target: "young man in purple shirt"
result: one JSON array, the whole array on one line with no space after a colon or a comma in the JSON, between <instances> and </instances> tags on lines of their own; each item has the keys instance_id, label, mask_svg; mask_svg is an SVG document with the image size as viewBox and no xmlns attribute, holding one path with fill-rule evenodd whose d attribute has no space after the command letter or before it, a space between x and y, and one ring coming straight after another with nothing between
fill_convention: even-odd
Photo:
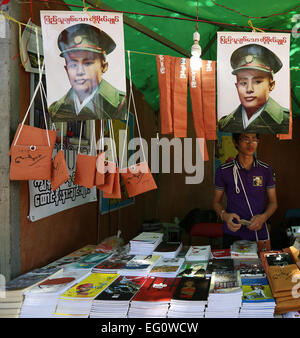
<instances>
[{"instance_id":1,"label":"young man in purple shirt","mask_svg":"<svg viewBox=\"0 0 300 338\"><path fill-rule=\"evenodd\" d=\"M254 153L256 152L259 141L258 134L233 134L233 142L238 151L237 157L232 161L219 166L216 172L215 179L215 192L213 204L214 209L223 221L223 228L224 232L223 239L223 248L229 248L234 241L242 239L247 240L256 241L256 230L258 239L268 239L268 234L266 226L266 222L277 208L277 201L275 183L275 176L272 167L265 163L256 159ZM227 199L227 206L225 210L222 204L222 200L225 192ZM246 220L251 223L247 226L241 224L242 220ZM244 189L247 196L245 196Z\"/></svg>"}]
</instances>

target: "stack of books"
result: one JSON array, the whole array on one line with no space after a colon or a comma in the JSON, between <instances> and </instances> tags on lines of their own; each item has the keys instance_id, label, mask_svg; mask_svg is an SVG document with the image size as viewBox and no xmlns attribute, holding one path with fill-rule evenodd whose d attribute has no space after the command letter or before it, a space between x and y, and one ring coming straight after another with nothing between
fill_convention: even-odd
<instances>
[{"instance_id":1,"label":"stack of books","mask_svg":"<svg viewBox=\"0 0 300 338\"><path fill-rule=\"evenodd\" d=\"M147 276L154 265L158 260L159 260L160 256L151 256L153 255L145 256L139 256L137 255L127 262L126 265L119 269L118 272L120 275L127 276Z\"/></svg>"},{"instance_id":2,"label":"stack of books","mask_svg":"<svg viewBox=\"0 0 300 338\"><path fill-rule=\"evenodd\" d=\"M184 262L184 258L168 258L160 257L159 259L152 268L149 273L149 276L160 277L173 278L177 276Z\"/></svg>"},{"instance_id":3,"label":"stack of books","mask_svg":"<svg viewBox=\"0 0 300 338\"><path fill-rule=\"evenodd\" d=\"M175 290L181 278L168 278L152 277L148 277L146 281L140 289L132 299L130 305L128 313L128 318L166 318L170 302L173 296Z\"/></svg>"},{"instance_id":4,"label":"stack of books","mask_svg":"<svg viewBox=\"0 0 300 338\"><path fill-rule=\"evenodd\" d=\"M248 259L252 258L257 259L258 257L257 248L257 244L255 241L243 240L238 240L233 243L230 249L231 249L231 258L235 258Z\"/></svg>"},{"instance_id":5,"label":"stack of books","mask_svg":"<svg viewBox=\"0 0 300 338\"><path fill-rule=\"evenodd\" d=\"M186 261L207 261L210 259L211 253L211 247L210 245L204 246L200 246L192 245L194 246L190 246L189 250L187 252L185 257Z\"/></svg>"},{"instance_id":6,"label":"stack of books","mask_svg":"<svg viewBox=\"0 0 300 338\"><path fill-rule=\"evenodd\" d=\"M134 258L134 255L130 255L126 253L122 253L120 254L116 253L106 259L99 264L94 267L93 266L92 272L107 273L118 273L120 269L124 267L130 260Z\"/></svg>"},{"instance_id":7,"label":"stack of books","mask_svg":"<svg viewBox=\"0 0 300 338\"><path fill-rule=\"evenodd\" d=\"M51 277L40 283L24 293L25 298L21 309L20 318L49 318L53 317L58 301L60 295L82 279L86 277L91 272L82 270L74 271L62 270L53 277Z\"/></svg>"},{"instance_id":8,"label":"stack of books","mask_svg":"<svg viewBox=\"0 0 300 338\"><path fill-rule=\"evenodd\" d=\"M170 302L170 305L167 316L169 318L203 318L205 310L207 303L210 285L210 278L208 277L201 278L197 277L181 277L178 285Z\"/></svg>"},{"instance_id":9,"label":"stack of books","mask_svg":"<svg viewBox=\"0 0 300 338\"><path fill-rule=\"evenodd\" d=\"M18 296L14 297L9 297L11 298L4 297L0 297L0 318L18 318L20 315L21 308L23 303L23 296L18 297Z\"/></svg>"},{"instance_id":10,"label":"stack of books","mask_svg":"<svg viewBox=\"0 0 300 338\"><path fill-rule=\"evenodd\" d=\"M97 296L93 301L90 314L90 318L127 318L130 301L142 286L146 280L146 277L132 276L120 276Z\"/></svg>"},{"instance_id":11,"label":"stack of books","mask_svg":"<svg viewBox=\"0 0 300 338\"><path fill-rule=\"evenodd\" d=\"M239 271L234 272L213 272L212 274L207 307L205 313L205 318L238 318L240 309L242 302L243 290L240 276Z\"/></svg>"},{"instance_id":12,"label":"stack of books","mask_svg":"<svg viewBox=\"0 0 300 338\"><path fill-rule=\"evenodd\" d=\"M251 277L252 278L243 278L242 281L243 294L241 310L240 311L240 318L274 318L274 311L276 304L275 300L272 294L268 281L266 277L259 277L255 278Z\"/></svg>"},{"instance_id":13,"label":"stack of books","mask_svg":"<svg viewBox=\"0 0 300 338\"><path fill-rule=\"evenodd\" d=\"M152 255L153 252L157 247L163 240L163 233L155 232L142 232L134 238L129 242L130 249L129 254L136 255Z\"/></svg>"},{"instance_id":14,"label":"stack of books","mask_svg":"<svg viewBox=\"0 0 300 338\"><path fill-rule=\"evenodd\" d=\"M34 270L21 275L7 283L4 291L0 291L2 292L4 297L0 297L0 318L19 318L20 314L23 303L24 297L24 293L39 283L45 280L51 276L54 276L62 270L58 268L49 268L42 273L39 269Z\"/></svg>"},{"instance_id":15,"label":"stack of books","mask_svg":"<svg viewBox=\"0 0 300 338\"><path fill-rule=\"evenodd\" d=\"M159 255L165 258L173 258L177 257L182 248L182 242L176 243L161 242L156 248L153 252L153 255Z\"/></svg>"},{"instance_id":16,"label":"stack of books","mask_svg":"<svg viewBox=\"0 0 300 338\"><path fill-rule=\"evenodd\" d=\"M94 298L96 297L120 275L116 274L113 274L91 273L85 278L81 281L70 288L62 294L59 298L54 317L61 318L86 318L89 316Z\"/></svg>"}]
</instances>

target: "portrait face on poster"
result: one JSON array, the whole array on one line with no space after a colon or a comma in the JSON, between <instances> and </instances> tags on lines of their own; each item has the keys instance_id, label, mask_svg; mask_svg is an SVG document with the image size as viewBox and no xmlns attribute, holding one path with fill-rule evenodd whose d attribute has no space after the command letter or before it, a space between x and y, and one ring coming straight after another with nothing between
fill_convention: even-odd
<instances>
[{"instance_id":1,"label":"portrait face on poster","mask_svg":"<svg viewBox=\"0 0 300 338\"><path fill-rule=\"evenodd\" d=\"M123 18L122 14L99 12L41 11L41 23L43 40L46 76L48 108L52 122L60 122L105 119L125 119L126 109L126 80L124 46Z\"/></svg>"},{"instance_id":2,"label":"portrait face on poster","mask_svg":"<svg viewBox=\"0 0 300 338\"><path fill-rule=\"evenodd\" d=\"M284 134L289 133L290 116L291 112L290 101L290 73L289 69L290 35L286 34L268 33L218 32L217 56L218 124L219 131L234 133Z\"/></svg>"}]
</instances>

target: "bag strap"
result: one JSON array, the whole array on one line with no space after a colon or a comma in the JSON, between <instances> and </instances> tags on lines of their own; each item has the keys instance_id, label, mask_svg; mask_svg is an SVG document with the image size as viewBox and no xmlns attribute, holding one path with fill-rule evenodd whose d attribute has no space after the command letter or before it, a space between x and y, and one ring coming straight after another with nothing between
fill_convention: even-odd
<instances>
[{"instance_id":1,"label":"bag strap","mask_svg":"<svg viewBox=\"0 0 300 338\"><path fill-rule=\"evenodd\" d=\"M121 164L121 169L123 166L124 155L126 140L127 142L127 137L129 118L130 104L132 99L134 111L135 118L139 135L141 148L144 159L146 162L146 158L142 140L139 122L137 114L137 112L134 97L132 86L132 81L131 66L130 55L130 51L127 51L128 55L129 76L130 90L128 106L126 120L126 131L124 141L123 151L122 155Z\"/></svg>"},{"instance_id":2,"label":"bag strap","mask_svg":"<svg viewBox=\"0 0 300 338\"><path fill-rule=\"evenodd\" d=\"M82 133L83 121L81 121L80 132L79 139L78 150L78 154L80 154L80 149L81 143Z\"/></svg>"},{"instance_id":3,"label":"bag strap","mask_svg":"<svg viewBox=\"0 0 300 338\"><path fill-rule=\"evenodd\" d=\"M239 178L241 185L243 191L245 196L248 207L250 211L252 217L254 216L252 210L251 206L249 201L244 187L243 182L240 176L239 171L235 162L233 169L233 173L236 190L237 193L241 192L240 191L237 182L238 181L237 178ZM266 228L268 238L266 239L268 240L270 239L269 232L266 223L264 223ZM256 237L256 241L258 241L258 235L256 229L255 231Z\"/></svg>"},{"instance_id":4,"label":"bag strap","mask_svg":"<svg viewBox=\"0 0 300 338\"><path fill-rule=\"evenodd\" d=\"M63 122L61 122L61 127L60 131L61 141L60 149L63 150ZM52 122L51 128L52 132L53 130L57 132L57 130L56 126L54 122Z\"/></svg>"},{"instance_id":5,"label":"bag strap","mask_svg":"<svg viewBox=\"0 0 300 338\"><path fill-rule=\"evenodd\" d=\"M113 126L112 119L109 120L110 124L111 131L112 143L112 153L113 159L116 164L116 167L118 167L118 163L116 147L114 132Z\"/></svg>"},{"instance_id":6,"label":"bag strap","mask_svg":"<svg viewBox=\"0 0 300 338\"><path fill-rule=\"evenodd\" d=\"M90 155L92 155L92 149L93 149L92 147L94 146L94 150L97 155L96 135L95 128L95 120L91 120L92 127L91 125L92 134L90 140Z\"/></svg>"},{"instance_id":7,"label":"bag strap","mask_svg":"<svg viewBox=\"0 0 300 338\"><path fill-rule=\"evenodd\" d=\"M124 158L125 154L125 150L127 142L128 129L129 121L129 117L130 107L131 103L132 95L131 91L130 91L128 103L128 105L126 117L126 123L125 134L123 146L122 155L120 165L120 169L124 168L123 167Z\"/></svg>"},{"instance_id":8,"label":"bag strap","mask_svg":"<svg viewBox=\"0 0 300 338\"><path fill-rule=\"evenodd\" d=\"M61 122L61 150L63 150L63 122Z\"/></svg>"},{"instance_id":9,"label":"bag strap","mask_svg":"<svg viewBox=\"0 0 300 338\"><path fill-rule=\"evenodd\" d=\"M104 150L104 124L102 118L100 121L100 135L99 148L98 148L102 153Z\"/></svg>"},{"instance_id":10,"label":"bag strap","mask_svg":"<svg viewBox=\"0 0 300 338\"><path fill-rule=\"evenodd\" d=\"M42 84L42 76L44 71L45 65L45 64L44 60L42 66L40 65L40 61L39 44L37 26L35 29L36 38L37 50L38 61L39 77L39 81L36 87L30 102L29 106L21 123L21 126L15 140L14 146L16 145L25 122L28 116L29 112L37 94L38 90L40 90L40 92L42 104L44 118L46 131L47 131L47 139L49 147L51 146L50 141L48 129L46 117L44 104L41 86Z\"/></svg>"}]
</instances>

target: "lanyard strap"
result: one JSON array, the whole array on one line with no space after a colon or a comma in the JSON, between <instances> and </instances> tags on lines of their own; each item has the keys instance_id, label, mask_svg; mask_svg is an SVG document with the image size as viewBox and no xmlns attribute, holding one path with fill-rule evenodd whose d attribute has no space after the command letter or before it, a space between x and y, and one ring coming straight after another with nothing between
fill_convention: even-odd
<instances>
[{"instance_id":1,"label":"lanyard strap","mask_svg":"<svg viewBox=\"0 0 300 338\"><path fill-rule=\"evenodd\" d=\"M233 169L233 174L236 188L236 192L238 193L240 192L238 186L237 181L237 177L239 178L241 185L243 191L245 196L248 207L250 211L252 217L254 216L252 210L251 206L248 199L244 186L237 167L235 163ZM266 223L265 224L264 222L267 233L268 238L267 238L269 241L269 232ZM255 231L256 237L256 241L258 241L258 235L256 229Z\"/></svg>"}]
</instances>

